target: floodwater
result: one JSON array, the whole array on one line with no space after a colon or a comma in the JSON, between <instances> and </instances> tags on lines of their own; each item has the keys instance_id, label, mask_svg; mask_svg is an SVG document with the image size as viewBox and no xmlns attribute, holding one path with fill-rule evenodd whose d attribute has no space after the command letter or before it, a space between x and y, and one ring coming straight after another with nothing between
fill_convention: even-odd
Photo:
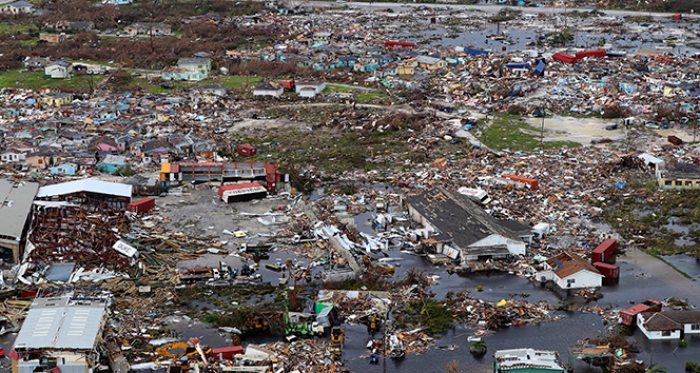
<instances>
[{"instance_id":1,"label":"floodwater","mask_svg":"<svg viewBox=\"0 0 700 373\"><path fill-rule=\"evenodd\" d=\"M659 53L690 54L700 51L691 36L699 29L696 23L686 23L676 24L657 17L652 24L625 23L626 32L619 34L604 33L605 26L591 26L586 20L582 21L571 17L566 22L563 16L543 22L535 18L529 21L518 21L514 24L499 25L492 23L483 24L479 27L470 26L468 30L456 30L448 25L436 24L430 25L428 30L416 32L400 32L396 37L414 42L421 42L429 38L431 46L459 46L487 50L495 52L533 49L542 50L534 44L548 33L561 29L566 25L576 29L573 41L567 45L578 48L593 49L599 48L604 44L610 44L612 50L625 50L631 53L638 49L657 49ZM504 36L505 40L494 40L489 37L495 35ZM544 48L549 52L557 48ZM691 35L686 44L686 35Z\"/></svg>"},{"instance_id":2,"label":"floodwater","mask_svg":"<svg viewBox=\"0 0 700 373\"><path fill-rule=\"evenodd\" d=\"M696 258L690 256L686 254L677 254L679 255L662 256L663 259L685 273L691 277L696 278L700 278L700 261Z\"/></svg>"}]
</instances>

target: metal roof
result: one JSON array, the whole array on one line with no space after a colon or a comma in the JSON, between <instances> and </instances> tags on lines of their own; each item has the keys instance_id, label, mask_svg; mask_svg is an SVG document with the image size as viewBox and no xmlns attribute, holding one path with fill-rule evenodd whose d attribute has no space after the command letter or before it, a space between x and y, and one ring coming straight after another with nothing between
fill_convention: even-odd
<instances>
[{"instance_id":1,"label":"metal roof","mask_svg":"<svg viewBox=\"0 0 700 373\"><path fill-rule=\"evenodd\" d=\"M40 188L37 195L38 198L57 196L71 194L81 192L87 192L99 194L113 195L118 196L131 198L132 194L132 186L127 184L108 182L94 179L84 179L58 184L45 186Z\"/></svg>"},{"instance_id":2,"label":"metal roof","mask_svg":"<svg viewBox=\"0 0 700 373\"><path fill-rule=\"evenodd\" d=\"M39 188L39 184L30 182L21 182L17 183L4 180L0 180L0 221L3 221L0 225L0 235L20 238L27 218L31 210L32 204Z\"/></svg>"},{"instance_id":3,"label":"metal roof","mask_svg":"<svg viewBox=\"0 0 700 373\"><path fill-rule=\"evenodd\" d=\"M529 368L544 371L559 372L563 373L565 371L559 362L558 353L554 351L536 350L528 348L520 349L502 350L494 352L494 357L499 372L504 372L522 370Z\"/></svg>"},{"instance_id":4,"label":"metal roof","mask_svg":"<svg viewBox=\"0 0 700 373\"><path fill-rule=\"evenodd\" d=\"M13 349L25 350L38 349L69 349L73 350L82 349L88 350L94 348L98 335L101 330L103 317L106 310L107 298L86 300L75 299L70 295L58 297L38 298L34 300L15 342Z\"/></svg>"}]
</instances>

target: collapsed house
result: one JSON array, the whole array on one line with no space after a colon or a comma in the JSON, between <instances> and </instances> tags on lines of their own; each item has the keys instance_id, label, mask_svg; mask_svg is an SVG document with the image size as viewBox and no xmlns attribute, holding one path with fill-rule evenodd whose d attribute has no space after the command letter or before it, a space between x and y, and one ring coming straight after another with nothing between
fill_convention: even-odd
<instances>
[{"instance_id":1,"label":"collapsed house","mask_svg":"<svg viewBox=\"0 0 700 373\"><path fill-rule=\"evenodd\" d=\"M114 183L91 179L84 179L60 184L45 186L39 189L32 211L33 213L25 256L32 262L47 264L53 262L75 261L82 264L92 263L96 264L111 263L118 269L124 269L130 265L130 261L111 248L118 240L118 233L128 232L130 224L128 219L124 213L131 200L132 186L127 184Z\"/></svg>"},{"instance_id":2,"label":"collapsed house","mask_svg":"<svg viewBox=\"0 0 700 373\"><path fill-rule=\"evenodd\" d=\"M483 209L466 196L458 193L454 194L442 188L436 188L422 191L419 195L408 196L407 200L409 213L412 219L422 225L432 235L423 240L423 244L428 244L436 253L445 255L454 261L460 259L463 265L468 266L470 262L491 259L501 259L526 253L526 240L530 240L532 236L530 229L522 224L517 233L505 225L515 226L517 222L504 222L494 218L486 213Z\"/></svg>"},{"instance_id":3,"label":"collapsed house","mask_svg":"<svg viewBox=\"0 0 700 373\"><path fill-rule=\"evenodd\" d=\"M42 293L34 300L10 353L13 373L52 372L58 371L64 373L81 373L92 371L99 363L99 339L105 322L110 296L102 291L91 291L83 293L70 292L56 295Z\"/></svg>"}]
</instances>

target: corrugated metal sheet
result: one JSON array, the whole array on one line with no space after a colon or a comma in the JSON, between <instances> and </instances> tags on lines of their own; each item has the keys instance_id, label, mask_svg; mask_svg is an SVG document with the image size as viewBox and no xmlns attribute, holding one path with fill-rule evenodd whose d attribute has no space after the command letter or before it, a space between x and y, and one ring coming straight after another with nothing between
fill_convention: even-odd
<instances>
[{"instance_id":1,"label":"corrugated metal sheet","mask_svg":"<svg viewBox=\"0 0 700 373\"><path fill-rule=\"evenodd\" d=\"M34 300L15 342L13 349L25 350L30 349L66 349L85 350L93 348L100 330L107 303L106 300L96 301L80 301L72 300L70 296L39 298Z\"/></svg>"},{"instance_id":2,"label":"corrugated metal sheet","mask_svg":"<svg viewBox=\"0 0 700 373\"><path fill-rule=\"evenodd\" d=\"M29 215L33 201L39 189L39 183L24 182L18 183L15 189L15 183L4 180L0 180L0 222L0 235L14 237L20 237L28 215Z\"/></svg>"},{"instance_id":3,"label":"corrugated metal sheet","mask_svg":"<svg viewBox=\"0 0 700 373\"><path fill-rule=\"evenodd\" d=\"M40 188L37 195L38 198L64 195L82 192L88 192L100 194L112 195L131 198L132 194L132 185L126 184L109 182L93 179L84 179L82 180L72 181L64 183L46 186Z\"/></svg>"}]
</instances>

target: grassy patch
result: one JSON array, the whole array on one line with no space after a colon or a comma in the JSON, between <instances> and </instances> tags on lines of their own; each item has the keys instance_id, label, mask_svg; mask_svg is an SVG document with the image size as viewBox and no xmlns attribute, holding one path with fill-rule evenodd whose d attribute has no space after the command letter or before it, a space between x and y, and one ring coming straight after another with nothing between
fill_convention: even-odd
<instances>
[{"instance_id":1,"label":"grassy patch","mask_svg":"<svg viewBox=\"0 0 700 373\"><path fill-rule=\"evenodd\" d=\"M350 87L332 84L327 84L324 93L345 92L349 92L354 90L354 89Z\"/></svg>"},{"instance_id":2,"label":"grassy patch","mask_svg":"<svg viewBox=\"0 0 700 373\"><path fill-rule=\"evenodd\" d=\"M235 141L241 143L248 143L258 146L260 151L254 159L265 160L269 162L278 162L283 164L294 163L297 167L310 166L329 172L341 172L354 169L367 170L386 168L391 165L390 159L409 159L411 155L409 145L406 141L410 134L407 130L401 130L389 132L373 132L365 136L353 131L340 131L324 127L319 127L311 131L282 128L276 130L265 138L245 138Z\"/></svg>"},{"instance_id":3,"label":"grassy patch","mask_svg":"<svg viewBox=\"0 0 700 373\"><path fill-rule=\"evenodd\" d=\"M420 325L426 327L430 333L438 333L446 329L453 327L453 317L448 307L443 306L443 304L431 299L423 301L419 300L409 303L405 311L406 320L405 321L413 325Z\"/></svg>"},{"instance_id":4,"label":"grassy patch","mask_svg":"<svg viewBox=\"0 0 700 373\"><path fill-rule=\"evenodd\" d=\"M27 33L33 31L38 31L34 24L18 24L4 23L0 23L0 33L7 33L11 34L22 33Z\"/></svg>"},{"instance_id":5,"label":"grassy patch","mask_svg":"<svg viewBox=\"0 0 700 373\"><path fill-rule=\"evenodd\" d=\"M540 146L540 136L533 135L540 130L527 124L519 115L501 114L494 120L490 126L482 131L482 136L480 140L489 147L500 150L508 149L512 151L530 151L539 150ZM580 143L569 141L544 141L543 146L545 149L549 149L565 147L580 147Z\"/></svg>"},{"instance_id":6,"label":"grassy patch","mask_svg":"<svg viewBox=\"0 0 700 373\"><path fill-rule=\"evenodd\" d=\"M607 202L597 204L603 211L602 218L628 240L635 240L649 255L670 255L686 253L692 256L700 256L700 230L695 230L694 225L700 224L700 208L695 201L700 197L700 191L696 190L670 191L659 190L651 179L636 179L630 175L620 175L625 179L629 179L628 188L634 191L634 196L619 195ZM676 239L683 238L687 241L694 241L695 245L676 245ZM674 226L688 227L692 228L685 234Z\"/></svg>"},{"instance_id":7,"label":"grassy patch","mask_svg":"<svg viewBox=\"0 0 700 373\"><path fill-rule=\"evenodd\" d=\"M385 94L381 93L373 92L365 92L359 93L354 95L355 101L359 103L369 103L384 102L390 100L390 97Z\"/></svg>"},{"instance_id":8,"label":"grassy patch","mask_svg":"<svg viewBox=\"0 0 700 373\"><path fill-rule=\"evenodd\" d=\"M262 81L262 78L255 76L249 76L221 75L208 78L198 82L178 81L168 81L175 89L180 88L190 88L202 85L217 83L221 84L230 89L244 89L252 87ZM161 80L150 81L144 78L139 79L133 79L136 86L145 91L156 94L163 93L168 93L173 91L173 89L165 89L161 87Z\"/></svg>"},{"instance_id":9,"label":"grassy patch","mask_svg":"<svg viewBox=\"0 0 700 373\"><path fill-rule=\"evenodd\" d=\"M102 78L87 76L76 76L66 79L53 79L44 77L43 72L30 72L18 70L11 70L0 73L0 87L11 88L19 88L35 90L49 89L60 90L85 89L90 88L91 78L94 85Z\"/></svg>"}]
</instances>

